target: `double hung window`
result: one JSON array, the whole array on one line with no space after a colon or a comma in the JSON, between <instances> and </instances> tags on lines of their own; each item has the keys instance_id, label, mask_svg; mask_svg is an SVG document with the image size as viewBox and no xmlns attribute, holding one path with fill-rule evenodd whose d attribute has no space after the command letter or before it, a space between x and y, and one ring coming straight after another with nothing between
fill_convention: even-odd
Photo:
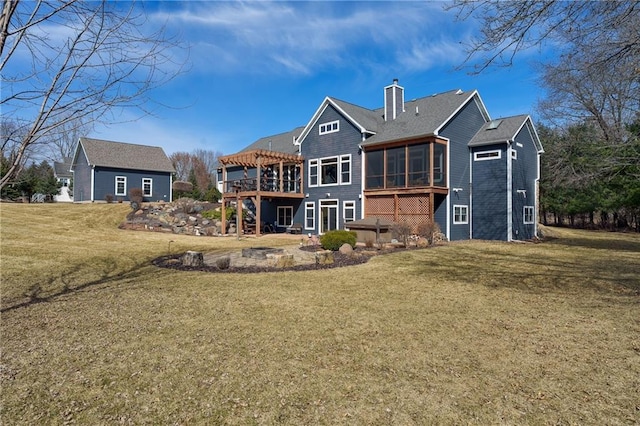
<instances>
[{"instance_id":1,"label":"double hung window","mask_svg":"<svg viewBox=\"0 0 640 426\"><path fill-rule=\"evenodd\" d=\"M278 227L288 227L292 225L293 215L293 206L277 206L277 223Z\"/></svg>"},{"instance_id":2,"label":"double hung window","mask_svg":"<svg viewBox=\"0 0 640 426\"><path fill-rule=\"evenodd\" d=\"M453 211L454 215L453 222L455 224L468 224L468 206L466 205L454 205L453 207Z\"/></svg>"},{"instance_id":3,"label":"double hung window","mask_svg":"<svg viewBox=\"0 0 640 426\"><path fill-rule=\"evenodd\" d=\"M523 219L523 223L526 224L532 224L534 223L535 213L534 206L524 206Z\"/></svg>"},{"instance_id":4,"label":"double hung window","mask_svg":"<svg viewBox=\"0 0 640 426\"><path fill-rule=\"evenodd\" d=\"M115 195L118 196L126 196L127 184L127 180L126 176L116 176L115 179Z\"/></svg>"},{"instance_id":5,"label":"double hung window","mask_svg":"<svg viewBox=\"0 0 640 426\"><path fill-rule=\"evenodd\" d=\"M143 178L142 181L143 196L147 197L151 197L152 195L152 182L153 182L151 178Z\"/></svg>"}]
</instances>

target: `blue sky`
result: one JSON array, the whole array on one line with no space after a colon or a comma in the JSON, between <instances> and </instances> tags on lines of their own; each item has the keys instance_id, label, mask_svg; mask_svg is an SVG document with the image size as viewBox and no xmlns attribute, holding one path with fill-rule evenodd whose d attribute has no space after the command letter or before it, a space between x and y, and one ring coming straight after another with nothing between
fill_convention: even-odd
<instances>
[{"instance_id":1,"label":"blue sky","mask_svg":"<svg viewBox=\"0 0 640 426\"><path fill-rule=\"evenodd\" d=\"M456 22L452 12L445 12L441 2L214 2L172 1L143 3L151 25L167 25L169 31L176 32L190 45L189 70L153 93L154 99L173 107L159 109L155 115L97 128L91 137L163 147L167 153L205 149L231 154L262 137L288 131L307 122L327 95L369 108L382 107L383 87L398 78L408 100L454 89L478 90L492 118L527 113L535 115L535 105L541 94L531 64L541 52L524 52L511 68L489 70L478 76L469 75L468 70L455 70L465 59L464 44L479 31L475 22ZM122 119L134 119L135 115L125 111ZM175 51L176 58L184 58L185 51Z\"/></svg>"}]
</instances>

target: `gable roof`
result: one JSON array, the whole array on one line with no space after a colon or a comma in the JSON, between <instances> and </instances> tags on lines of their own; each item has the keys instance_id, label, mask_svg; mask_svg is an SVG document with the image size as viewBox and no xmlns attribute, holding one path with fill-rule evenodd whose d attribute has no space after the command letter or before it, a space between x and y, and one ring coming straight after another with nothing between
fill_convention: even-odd
<instances>
[{"instance_id":1,"label":"gable roof","mask_svg":"<svg viewBox=\"0 0 640 426\"><path fill-rule=\"evenodd\" d=\"M54 175L57 177L72 177L73 175L70 170L72 161L72 157L64 157L62 162L54 161L53 166L54 164Z\"/></svg>"},{"instance_id":2,"label":"gable roof","mask_svg":"<svg viewBox=\"0 0 640 426\"><path fill-rule=\"evenodd\" d=\"M261 138L256 141L239 152L258 150L274 151L291 154L295 154L298 153L297 145L294 145L294 138L297 138L305 127L301 126L287 132Z\"/></svg>"},{"instance_id":3,"label":"gable roof","mask_svg":"<svg viewBox=\"0 0 640 426\"><path fill-rule=\"evenodd\" d=\"M395 119L382 122L376 134L362 143L364 146L423 136L438 135L439 131L469 102L475 100L483 115L488 120L489 116L476 90L468 91L454 90L405 102L405 111L397 115ZM379 114L383 113L384 109L378 109Z\"/></svg>"},{"instance_id":4,"label":"gable roof","mask_svg":"<svg viewBox=\"0 0 640 426\"><path fill-rule=\"evenodd\" d=\"M475 101L487 121L491 119L477 91L453 90L446 92L412 100L404 103L405 109L393 120L384 121L384 107L372 110L330 97L326 97L300 135L297 144L301 143L327 107L332 106L363 133L371 135L360 145L365 146L428 135L436 135L468 102Z\"/></svg>"},{"instance_id":5,"label":"gable roof","mask_svg":"<svg viewBox=\"0 0 640 426\"><path fill-rule=\"evenodd\" d=\"M511 142L514 140L523 127L527 126L530 132L536 148L540 152L544 151L529 115L516 115L518 116L507 117L494 120L485 123L469 142L468 146L472 147Z\"/></svg>"},{"instance_id":6,"label":"gable roof","mask_svg":"<svg viewBox=\"0 0 640 426\"><path fill-rule=\"evenodd\" d=\"M349 121L363 133L374 134L378 124L378 119L376 119L376 112L365 108L329 97L326 97L320 105L311 119L304 128L295 144L300 145L308 134L327 107L332 106L344 117Z\"/></svg>"},{"instance_id":7,"label":"gable roof","mask_svg":"<svg viewBox=\"0 0 640 426\"><path fill-rule=\"evenodd\" d=\"M134 170L157 171L173 173L175 170L171 162L161 147L141 145L110 141L81 137L77 145L73 163L75 164L81 147L85 153L88 163L93 166L116 168Z\"/></svg>"}]
</instances>

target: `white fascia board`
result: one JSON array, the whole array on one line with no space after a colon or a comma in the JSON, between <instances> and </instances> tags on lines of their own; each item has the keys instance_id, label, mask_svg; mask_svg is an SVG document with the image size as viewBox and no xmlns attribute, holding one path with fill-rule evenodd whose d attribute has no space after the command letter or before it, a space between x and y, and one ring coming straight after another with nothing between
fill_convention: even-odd
<instances>
[{"instance_id":1,"label":"white fascia board","mask_svg":"<svg viewBox=\"0 0 640 426\"><path fill-rule=\"evenodd\" d=\"M355 126L356 126L361 133L375 134L375 132L368 130L359 123L348 114L334 102L331 98L327 96L320 105L314 114L311 119L305 127L295 143L295 145L300 146L306 137L329 105L333 106L342 116Z\"/></svg>"},{"instance_id":2,"label":"white fascia board","mask_svg":"<svg viewBox=\"0 0 640 426\"><path fill-rule=\"evenodd\" d=\"M434 134L438 135L442 128L447 125L460 110L467 105L470 101L475 99L481 113L487 122L492 121L489 114L477 90L474 90L468 98L462 102L446 120L435 130Z\"/></svg>"},{"instance_id":3,"label":"white fascia board","mask_svg":"<svg viewBox=\"0 0 640 426\"><path fill-rule=\"evenodd\" d=\"M534 138L534 144L535 144L539 154L543 153L545 152L543 147L536 129L530 116L527 116L527 120L526 120Z\"/></svg>"},{"instance_id":4,"label":"white fascia board","mask_svg":"<svg viewBox=\"0 0 640 426\"><path fill-rule=\"evenodd\" d=\"M70 171L74 171L73 166L77 161L77 157L79 153L79 150L81 146L81 142L82 138L79 138L75 148L70 167ZM86 149L85 151L83 146L83 150L86 161L87 160L87 164L89 164L88 158L87 158L86 153Z\"/></svg>"}]
</instances>

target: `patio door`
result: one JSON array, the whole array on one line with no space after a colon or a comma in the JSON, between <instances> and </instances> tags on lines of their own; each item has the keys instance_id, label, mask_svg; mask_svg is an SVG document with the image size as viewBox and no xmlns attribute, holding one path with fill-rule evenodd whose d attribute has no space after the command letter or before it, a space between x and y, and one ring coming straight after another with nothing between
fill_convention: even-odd
<instances>
[{"instance_id":1,"label":"patio door","mask_svg":"<svg viewBox=\"0 0 640 426\"><path fill-rule=\"evenodd\" d=\"M328 231L338 229L338 200L320 200L320 233L323 234Z\"/></svg>"}]
</instances>

